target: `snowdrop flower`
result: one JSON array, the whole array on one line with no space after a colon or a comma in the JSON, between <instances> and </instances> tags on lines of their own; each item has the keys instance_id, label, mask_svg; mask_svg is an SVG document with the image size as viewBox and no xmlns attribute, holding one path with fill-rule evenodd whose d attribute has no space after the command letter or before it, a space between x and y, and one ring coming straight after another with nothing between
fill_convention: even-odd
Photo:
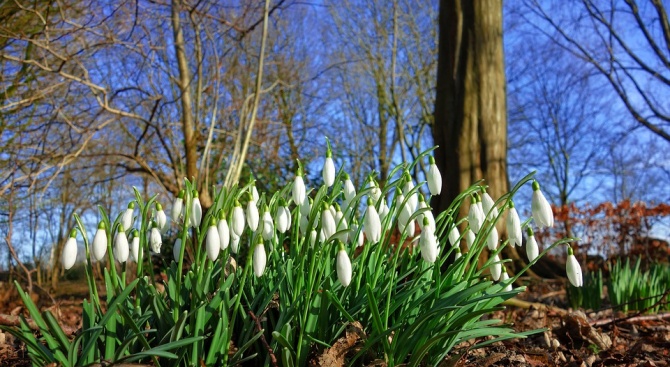
<instances>
[{"instance_id":1,"label":"snowdrop flower","mask_svg":"<svg viewBox=\"0 0 670 367\"><path fill-rule=\"evenodd\" d=\"M460 247L458 246L454 246L455 254L455 260L457 260L462 257L461 250L460 252Z\"/></svg>"},{"instance_id":2,"label":"snowdrop flower","mask_svg":"<svg viewBox=\"0 0 670 367\"><path fill-rule=\"evenodd\" d=\"M292 189L292 198L295 204L298 206L302 205L305 200L306 196L306 191L305 186L302 175L302 169L299 165L293 184Z\"/></svg>"},{"instance_id":3,"label":"snowdrop flower","mask_svg":"<svg viewBox=\"0 0 670 367\"><path fill-rule=\"evenodd\" d=\"M492 226L491 231L490 231L488 236L487 237L487 245L489 249L489 250L494 251L498 248L498 243L499 237L498 232L495 226Z\"/></svg>"},{"instance_id":4,"label":"snowdrop flower","mask_svg":"<svg viewBox=\"0 0 670 367\"><path fill-rule=\"evenodd\" d=\"M70 235L63 248L61 256L61 263L65 270L68 270L73 267L76 261L77 254L78 248L76 240L76 233L77 233L76 229L73 229L70 234Z\"/></svg>"},{"instance_id":5,"label":"snowdrop flower","mask_svg":"<svg viewBox=\"0 0 670 367\"><path fill-rule=\"evenodd\" d=\"M290 228L291 222L291 214L283 199L280 199L280 201L275 218L276 228L280 233L284 233Z\"/></svg>"},{"instance_id":6,"label":"snowdrop flower","mask_svg":"<svg viewBox=\"0 0 670 367\"><path fill-rule=\"evenodd\" d=\"M124 230L124 226L120 225L116 234L114 242L114 246L113 250L115 259L121 263L122 263L127 261L129 254L129 245L127 237Z\"/></svg>"},{"instance_id":7,"label":"snowdrop flower","mask_svg":"<svg viewBox=\"0 0 670 367\"><path fill-rule=\"evenodd\" d=\"M481 198L482 202L483 213L485 214L487 220L493 221L497 218L499 213L494 201L491 197L486 191L485 189L482 189L483 193Z\"/></svg>"},{"instance_id":8,"label":"snowdrop flower","mask_svg":"<svg viewBox=\"0 0 670 367\"><path fill-rule=\"evenodd\" d=\"M475 233L469 228L468 229L466 233L466 243L468 250L471 249L476 239Z\"/></svg>"},{"instance_id":9,"label":"snowdrop flower","mask_svg":"<svg viewBox=\"0 0 670 367\"><path fill-rule=\"evenodd\" d=\"M437 259L438 249L437 240L434 234L432 229L427 224L424 218L424 228L426 228L422 232L419 240L420 250L423 260L432 265Z\"/></svg>"},{"instance_id":10,"label":"snowdrop flower","mask_svg":"<svg viewBox=\"0 0 670 367\"><path fill-rule=\"evenodd\" d=\"M526 250L527 256L530 262L531 262L537 258L539 254L539 248L533 232L532 228L528 227L527 230L527 235Z\"/></svg>"},{"instance_id":11,"label":"snowdrop flower","mask_svg":"<svg viewBox=\"0 0 670 367\"><path fill-rule=\"evenodd\" d=\"M358 220L354 217L352 223L350 227L350 237L354 239L353 240L352 242L356 244L357 247L363 246L364 242L364 237L362 231L359 231L359 224Z\"/></svg>"},{"instance_id":12,"label":"snowdrop flower","mask_svg":"<svg viewBox=\"0 0 670 367\"><path fill-rule=\"evenodd\" d=\"M206 235L206 249L208 257L211 261L215 261L217 258L221 248L221 241L218 232L216 220L213 216L210 221L210 225L208 227Z\"/></svg>"},{"instance_id":13,"label":"snowdrop flower","mask_svg":"<svg viewBox=\"0 0 670 367\"><path fill-rule=\"evenodd\" d=\"M167 217L165 213L161 204L157 202L155 203L156 213L156 221L158 225L158 228L164 233L167 228Z\"/></svg>"},{"instance_id":14,"label":"snowdrop flower","mask_svg":"<svg viewBox=\"0 0 670 367\"><path fill-rule=\"evenodd\" d=\"M583 279L582 274L581 267L579 263L574 255L572 248L568 245L568 257L566 263L566 268L567 276L571 284L576 287L583 287Z\"/></svg>"},{"instance_id":15,"label":"snowdrop flower","mask_svg":"<svg viewBox=\"0 0 670 367\"><path fill-rule=\"evenodd\" d=\"M92 245L92 250L94 258L99 261L104 258L107 250L107 240L106 227L105 222L101 221L98 226L98 228L94 237Z\"/></svg>"},{"instance_id":16,"label":"snowdrop flower","mask_svg":"<svg viewBox=\"0 0 670 367\"><path fill-rule=\"evenodd\" d=\"M327 187L331 187L334 184L336 171L332 157L332 152L329 143L326 153L326 159L325 159L322 171L322 175L324 183Z\"/></svg>"},{"instance_id":17,"label":"snowdrop flower","mask_svg":"<svg viewBox=\"0 0 670 367\"><path fill-rule=\"evenodd\" d=\"M405 208L411 215L416 209L418 202L417 192L411 192L414 188L414 184L412 180L411 176L408 171L405 171L404 176L404 180L405 182L403 186L403 193L407 199L407 203L405 204Z\"/></svg>"},{"instance_id":18,"label":"snowdrop flower","mask_svg":"<svg viewBox=\"0 0 670 367\"><path fill-rule=\"evenodd\" d=\"M368 205L364 217L364 228L365 234L367 238L370 242L374 243L378 242L381 238L381 223L379 215L376 210L373 203L372 198L369 197L367 203Z\"/></svg>"},{"instance_id":19,"label":"snowdrop flower","mask_svg":"<svg viewBox=\"0 0 670 367\"><path fill-rule=\"evenodd\" d=\"M549 203L542 193L540 189L539 183L537 181L533 181L532 186L533 190L532 201L531 200L532 217L535 222L540 230L544 227L553 227L554 221L553 212L551 207Z\"/></svg>"},{"instance_id":20,"label":"snowdrop flower","mask_svg":"<svg viewBox=\"0 0 670 367\"><path fill-rule=\"evenodd\" d=\"M230 231L226 217L226 214L222 209L219 213L219 218L218 222L217 227L220 243L220 249L225 250L228 248L230 240Z\"/></svg>"},{"instance_id":21,"label":"snowdrop flower","mask_svg":"<svg viewBox=\"0 0 670 367\"><path fill-rule=\"evenodd\" d=\"M344 177L345 179L343 185L343 191L346 203L350 203L355 198L356 194L356 190L351 180L349 175L345 172Z\"/></svg>"},{"instance_id":22,"label":"snowdrop flower","mask_svg":"<svg viewBox=\"0 0 670 367\"><path fill-rule=\"evenodd\" d=\"M449 232L448 238L450 243L455 246L459 243L460 233L457 226L456 227L455 223Z\"/></svg>"},{"instance_id":23,"label":"snowdrop flower","mask_svg":"<svg viewBox=\"0 0 670 367\"><path fill-rule=\"evenodd\" d=\"M183 199L185 194L185 190L181 189L179 192L173 203L171 214L171 217L174 222L177 222L182 213L183 209Z\"/></svg>"},{"instance_id":24,"label":"snowdrop flower","mask_svg":"<svg viewBox=\"0 0 670 367\"><path fill-rule=\"evenodd\" d=\"M124 229L129 229L132 227L133 221L133 217L135 205L135 201L131 201L128 205L126 211L124 212L121 220L121 224Z\"/></svg>"},{"instance_id":25,"label":"snowdrop flower","mask_svg":"<svg viewBox=\"0 0 670 367\"><path fill-rule=\"evenodd\" d=\"M300 206L300 212L303 217L309 217L311 211L311 207L313 203L313 202L312 198L306 198Z\"/></svg>"},{"instance_id":26,"label":"snowdrop flower","mask_svg":"<svg viewBox=\"0 0 670 367\"><path fill-rule=\"evenodd\" d=\"M255 185L255 180L251 187L250 191L255 202L258 202L259 200L259 194L257 189Z\"/></svg>"},{"instance_id":27,"label":"snowdrop flower","mask_svg":"<svg viewBox=\"0 0 670 367\"><path fill-rule=\"evenodd\" d=\"M192 195L193 193L192 211L191 209L190 223L194 228L198 228L200 226L202 218L202 207L199 199L197 190L193 190Z\"/></svg>"},{"instance_id":28,"label":"snowdrop flower","mask_svg":"<svg viewBox=\"0 0 670 367\"><path fill-rule=\"evenodd\" d=\"M512 201L509 201L509 209L506 222L506 226L509 242L511 246L522 246L522 232L520 219Z\"/></svg>"},{"instance_id":29,"label":"snowdrop flower","mask_svg":"<svg viewBox=\"0 0 670 367\"><path fill-rule=\"evenodd\" d=\"M231 232L230 235L231 240L230 243L231 252L234 254L237 254L239 250L240 236L236 235L234 232Z\"/></svg>"},{"instance_id":30,"label":"snowdrop flower","mask_svg":"<svg viewBox=\"0 0 670 367\"><path fill-rule=\"evenodd\" d=\"M300 233L304 235L307 229L307 227L309 224L309 219L307 216L301 215L300 214L299 225Z\"/></svg>"},{"instance_id":31,"label":"snowdrop flower","mask_svg":"<svg viewBox=\"0 0 670 367\"><path fill-rule=\"evenodd\" d=\"M267 257L264 245L262 241L259 241L254 248L253 253L252 265L253 267L254 273L256 277L260 277L263 275L266 265Z\"/></svg>"},{"instance_id":32,"label":"snowdrop flower","mask_svg":"<svg viewBox=\"0 0 670 367\"><path fill-rule=\"evenodd\" d=\"M378 212L380 220L380 222L384 220L388 215L390 213L390 209L387 204L386 201L386 199L382 199L381 201L380 208L379 212Z\"/></svg>"},{"instance_id":33,"label":"snowdrop flower","mask_svg":"<svg viewBox=\"0 0 670 367\"><path fill-rule=\"evenodd\" d=\"M173 255L174 261L178 263L179 261L181 250L181 244L182 240L181 239L181 234L175 241L173 248Z\"/></svg>"},{"instance_id":34,"label":"snowdrop flower","mask_svg":"<svg viewBox=\"0 0 670 367\"><path fill-rule=\"evenodd\" d=\"M242 234L244 230L245 224L245 216L244 211L241 206L238 200L236 200L234 206L231 219L231 225L232 233L234 234L239 238Z\"/></svg>"},{"instance_id":35,"label":"snowdrop flower","mask_svg":"<svg viewBox=\"0 0 670 367\"><path fill-rule=\"evenodd\" d=\"M428 219L428 224L435 232L435 221L431 210L427 210L420 214L417 218L419 226L422 230L424 229L423 225L424 221L424 218ZM419 199L418 208L417 210L426 208L430 208L426 205L423 195L419 195Z\"/></svg>"},{"instance_id":36,"label":"snowdrop flower","mask_svg":"<svg viewBox=\"0 0 670 367\"><path fill-rule=\"evenodd\" d=\"M493 280L497 281L500 279L502 270L502 265L500 262L500 258L498 254L497 253L493 256L492 261L492 263L489 270L490 270L491 274Z\"/></svg>"},{"instance_id":37,"label":"snowdrop flower","mask_svg":"<svg viewBox=\"0 0 670 367\"><path fill-rule=\"evenodd\" d=\"M264 240L268 241L272 239L274 235L274 225L273 220L271 214L267 205L266 204L264 211L262 219L262 223L261 234Z\"/></svg>"},{"instance_id":38,"label":"snowdrop flower","mask_svg":"<svg viewBox=\"0 0 670 367\"><path fill-rule=\"evenodd\" d=\"M133 237L131 243L131 249L132 258L135 262L139 262L139 251L140 243L139 232L137 229L133 229L132 234Z\"/></svg>"},{"instance_id":39,"label":"snowdrop flower","mask_svg":"<svg viewBox=\"0 0 670 367\"><path fill-rule=\"evenodd\" d=\"M315 246L317 238L317 231L314 229L313 228L310 232L309 241L310 248L312 248Z\"/></svg>"},{"instance_id":40,"label":"snowdrop flower","mask_svg":"<svg viewBox=\"0 0 670 367\"><path fill-rule=\"evenodd\" d=\"M480 207L479 203L482 203L478 199L478 195L474 194L476 195L471 196L471 202L468 216L468 220L470 227L474 233L478 233L485 219L484 215Z\"/></svg>"},{"instance_id":41,"label":"snowdrop flower","mask_svg":"<svg viewBox=\"0 0 670 367\"><path fill-rule=\"evenodd\" d=\"M502 268L502 272L500 280L501 283L507 282L509 280L509 276L507 272L506 268L503 264ZM505 286L503 290L504 291L511 291L512 289L512 283L510 282L508 282Z\"/></svg>"},{"instance_id":42,"label":"snowdrop flower","mask_svg":"<svg viewBox=\"0 0 670 367\"><path fill-rule=\"evenodd\" d=\"M372 178L370 178L369 181L368 187L372 188L369 194L369 196L373 199L374 205L378 202L381 197L382 193L380 188L376 181Z\"/></svg>"},{"instance_id":43,"label":"snowdrop flower","mask_svg":"<svg viewBox=\"0 0 670 367\"><path fill-rule=\"evenodd\" d=\"M415 236L416 228L416 224L415 219L412 219L407 225L406 227L407 231L407 235L410 239L411 238Z\"/></svg>"},{"instance_id":44,"label":"snowdrop flower","mask_svg":"<svg viewBox=\"0 0 670 367\"><path fill-rule=\"evenodd\" d=\"M162 240L161 235L156 223L154 222L153 221L152 228L150 234L150 244L152 251L156 253L160 253L160 251L162 244Z\"/></svg>"},{"instance_id":45,"label":"snowdrop flower","mask_svg":"<svg viewBox=\"0 0 670 367\"><path fill-rule=\"evenodd\" d=\"M321 226L324 236L324 240L328 240L336 231L336 224L329 205L326 203L324 203L322 212L321 217Z\"/></svg>"},{"instance_id":46,"label":"snowdrop flower","mask_svg":"<svg viewBox=\"0 0 670 367\"><path fill-rule=\"evenodd\" d=\"M346 251L342 242L338 241L339 247L336 260L336 269L339 282L341 283L343 287L347 287L350 284L352 276L352 267L350 259Z\"/></svg>"},{"instance_id":47,"label":"snowdrop flower","mask_svg":"<svg viewBox=\"0 0 670 367\"><path fill-rule=\"evenodd\" d=\"M336 228L336 232L341 232L338 236L339 240L346 243L348 239L348 231L344 230L347 230L349 226L346 218L341 210L341 209L337 203L335 203L334 206L336 210L335 218Z\"/></svg>"},{"instance_id":48,"label":"snowdrop flower","mask_svg":"<svg viewBox=\"0 0 670 367\"><path fill-rule=\"evenodd\" d=\"M429 156L429 168L427 174L426 172L426 177L429 189L431 195L438 195L441 193L442 185L442 178L439 170L435 163L435 160L433 156Z\"/></svg>"},{"instance_id":49,"label":"snowdrop flower","mask_svg":"<svg viewBox=\"0 0 670 367\"><path fill-rule=\"evenodd\" d=\"M259 214L258 209L256 206L256 201L251 196L247 205L246 214L246 220L249 227L252 231L256 231L258 227L259 223Z\"/></svg>"}]
</instances>

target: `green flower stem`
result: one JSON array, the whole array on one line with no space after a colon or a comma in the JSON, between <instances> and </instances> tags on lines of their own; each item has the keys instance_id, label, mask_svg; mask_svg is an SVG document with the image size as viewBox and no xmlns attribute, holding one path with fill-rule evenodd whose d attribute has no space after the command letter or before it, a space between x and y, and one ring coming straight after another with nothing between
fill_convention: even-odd
<instances>
[{"instance_id":1,"label":"green flower stem","mask_svg":"<svg viewBox=\"0 0 670 367\"><path fill-rule=\"evenodd\" d=\"M91 301L95 306L98 313L101 313L101 309L98 295L97 286L93 274L92 269L92 265L90 249L90 245L86 231L80 217L76 214L74 214L75 220L80 233L82 234L85 250L86 263L85 270L90 296Z\"/></svg>"},{"instance_id":2,"label":"green flower stem","mask_svg":"<svg viewBox=\"0 0 670 367\"><path fill-rule=\"evenodd\" d=\"M239 286L230 320L229 329L227 336L226 345L230 345L230 342L234 333L234 329L237 317L238 310L240 306L241 299L244 293L244 289L246 280L249 276L249 274L252 264L252 256L253 252L249 250L247 257L245 266L241 280ZM228 362L229 354L225 353L222 366L227 366Z\"/></svg>"}]
</instances>

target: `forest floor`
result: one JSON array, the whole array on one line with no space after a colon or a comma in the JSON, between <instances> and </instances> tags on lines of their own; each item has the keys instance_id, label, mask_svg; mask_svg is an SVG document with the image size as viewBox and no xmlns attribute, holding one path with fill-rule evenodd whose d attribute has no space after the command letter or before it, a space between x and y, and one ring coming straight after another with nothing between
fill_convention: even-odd
<instances>
[{"instance_id":1,"label":"forest floor","mask_svg":"<svg viewBox=\"0 0 670 367\"><path fill-rule=\"evenodd\" d=\"M593 312L575 311L568 309L564 288L564 281L544 280L530 284L527 291L522 294L516 306L509 306L493 316L513 325L515 330L520 331L547 328L543 331L526 338L500 342L476 350L467 344L457 346L452 354L441 365L447 367L474 366L489 367L511 366L515 367L536 366L586 367L615 366L670 366L670 313L652 314L626 314L614 313L609 309ZM81 326L81 301L89 295L85 282L63 281L54 297L40 297L38 304L56 314L64 328L74 332ZM31 366L25 347L8 334L0 332L0 367ZM6 285L0 291L0 323L8 324L20 314L27 315L16 292ZM316 358L309 365L316 366L325 358ZM344 360L340 359L334 365L341 365ZM383 366L384 362L378 362L376 366Z\"/></svg>"}]
</instances>

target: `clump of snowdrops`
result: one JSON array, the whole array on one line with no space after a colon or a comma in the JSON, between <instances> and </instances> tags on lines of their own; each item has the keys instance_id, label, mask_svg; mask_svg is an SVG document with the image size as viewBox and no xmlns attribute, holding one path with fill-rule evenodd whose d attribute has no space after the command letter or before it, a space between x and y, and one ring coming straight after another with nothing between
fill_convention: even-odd
<instances>
[{"instance_id":1,"label":"clump of snowdrops","mask_svg":"<svg viewBox=\"0 0 670 367\"><path fill-rule=\"evenodd\" d=\"M79 216L64 251L63 266L72 267L79 239L84 243L90 298L83 301L83 325L74 337L65 335L49 310L41 313L19 286L19 292L40 332L36 337L24 318L19 328L7 330L24 341L35 366L54 362L67 367L103 362L141 362L161 366L231 366L249 361L255 365L301 366L336 342L350 326L362 327L360 339L347 355L347 364L361 365L382 359L387 365L437 365L462 341L474 341L477 348L503 339L523 337L536 331L519 332L487 315L502 308L501 303L525 290L512 284L528 267L508 276L501 250L506 246L521 246L523 229L527 231L526 245L530 266L553 247L570 242L566 240L547 246L541 254L532 233L532 225L553 226L553 214L537 183L533 181L532 220L521 221L512 201L514 194L533 179L531 174L523 179L507 194L493 201L480 181L460 194L447 210L434 217L429 206L430 195L439 195L442 185L440 173L428 150L413 163L396 166L384 188L379 186L373 173L357 189L343 169L336 171L329 143L320 187L306 188L301 167L290 184L277 192L259 194L253 181L247 186L217 189L213 206L204 214L194 184L186 179L168 218L156 196L146 199L137 191L127 210L112 220L100 207L101 220L92 241ZM108 265L104 271L105 303L100 301L91 263L105 259ZM581 271L568 246L568 277L573 284L581 285ZM428 155L429 163L424 182L416 183L409 173ZM164 276L155 273L158 252L171 252L172 261L158 264ZM496 222L505 222L508 238L498 237ZM463 205L470 205L467 218L457 217ZM477 262L486 248L490 254L482 267ZM176 238L170 248L166 239L171 235Z\"/></svg>"}]
</instances>

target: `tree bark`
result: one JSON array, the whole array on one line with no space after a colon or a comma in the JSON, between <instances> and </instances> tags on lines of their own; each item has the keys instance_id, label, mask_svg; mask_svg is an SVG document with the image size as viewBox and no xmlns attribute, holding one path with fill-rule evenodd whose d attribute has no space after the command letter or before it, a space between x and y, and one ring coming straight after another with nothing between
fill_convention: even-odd
<instances>
[{"instance_id":1,"label":"tree bark","mask_svg":"<svg viewBox=\"0 0 670 367\"><path fill-rule=\"evenodd\" d=\"M440 20L437 79L437 90L432 131L435 144L440 146L435 152L435 160L444 177L442 194L433 198L431 204L435 212L442 212L465 189L478 180L485 179L489 187L488 191L494 199L508 191L506 165L507 138L506 103L506 88L502 36L502 1L486 0L440 0ZM465 205L460 211L468 210Z\"/></svg>"}]
</instances>

